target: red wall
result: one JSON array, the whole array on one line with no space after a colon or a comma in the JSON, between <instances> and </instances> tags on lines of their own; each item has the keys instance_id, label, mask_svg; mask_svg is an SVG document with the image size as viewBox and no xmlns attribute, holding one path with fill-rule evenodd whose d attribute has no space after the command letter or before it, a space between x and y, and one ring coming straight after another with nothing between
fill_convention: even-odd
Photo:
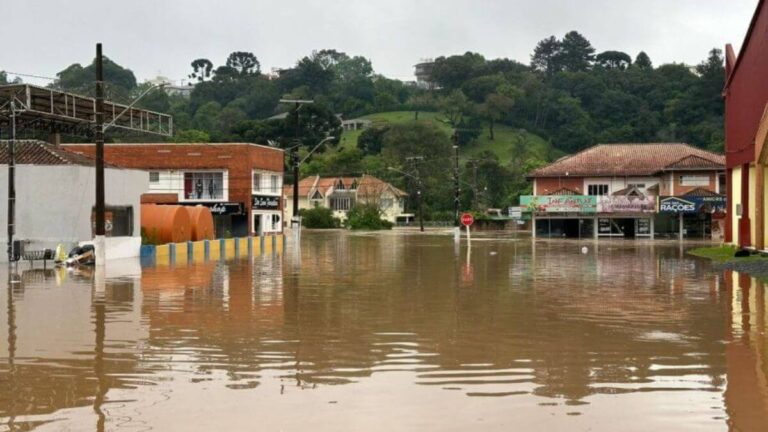
<instances>
[{"instance_id":1,"label":"red wall","mask_svg":"<svg viewBox=\"0 0 768 432\"><path fill-rule=\"evenodd\" d=\"M754 139L768 99L768 2L761 1L752 23L749 36L743 47L736 65L726 89L726 166L730 168L754 161L755 157Z\"/></svg>"},{"instance_id":2,"label":"red wall","mask_svg":"<svg viewBox=\"0 0 768 432\"><path fill-rule=\"evenodd\" d=\"M284 151L267 147L245 144L105 144L105 162L125 168L132 168L146 170L183 170L206 169L228 169L229 189L229 202L242 202L249 213L251 208L252 180L252 169L260 169L274 171L282 173L284 168ZM62 145L66 150L94 157L95 147L91 144ZM142 200L158 202L145 194ZM281 198L280 209L283 204Z\"/></svg>"}]
</instances>

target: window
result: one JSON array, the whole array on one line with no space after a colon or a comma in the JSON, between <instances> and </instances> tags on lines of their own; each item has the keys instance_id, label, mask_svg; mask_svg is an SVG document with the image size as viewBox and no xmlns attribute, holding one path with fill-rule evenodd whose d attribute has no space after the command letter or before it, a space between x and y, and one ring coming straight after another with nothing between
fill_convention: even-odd
<instances>
[{"instance_id":1,"label":"window","mask_svg":"<svg viewBox=\"0 0 768 432\"><path fill-rule=\"evenodd\" d=\"M279 190L279 177L276 175L272 175L270 179L270 191L273 193L277 193Z\"/></svg>"},{"instance_id":2,"label":"window","mask_svg":"<svg viewBox=\"0 0 768 432\"><path fill-rule=\"evenodd\" d=\"M382 198L380 201L380 205L382 209L388 209L392 207L394 203L394 200L391 198Z\"/></svg>"},{"instance_id":3,"label":"window","mask_svg":"<svg viewBox=\"0 0 768 432\"><path fill-rule=\"evenodd\" d=\"M252 187L254 191L260 191L261 189L261 174L259 173L253 173L252 182L253 183Z\"/></svg>"},{"instance_id":4,"label":"window","mask_svg":"<svg viewBox=\"0 0 768 432\"><path fill-rule=\"evenodd\" d=\"M275 231L279 231L280 229L280 216L276 214L271 215L272 230Z\"/></svg>"},{"instance_id":5,"label":"window","mask_svg":"<svg viewBox=\"0 0 768 432\"><path fill-rule=\"evenodd\" d=\"M149 182L152 183L158 183L159 181L159 172L155 171L151 171L150 173L149 171Z\"/></svg>"},{"instance_id":6,"label":"window","mask_svg":"<svg viewBox=\"0 0 768 432\"><path fill-rule=\"evenodd\" d=\"M680 186L709 186L709 177L705 175L680 175Z\"/></svg>"},{"instance_id":7,"label":"window","mask_svg":"<svg viewBox=\"0 0 768 432\"><path fill-rule=\"evenodd\" d=\"M186 172L184 175L184 197L188 200L224 200L224 195L223 172Z\"/></svg>"},{"instance_id":8,"label":"window","mask_svg":"<svg viewBox=\"0 0 768 432\"><path fill-rule=\"evenodd\" d=\"M335 189L338 190L345 190L344 184L343 183L341 179L340 179L336 182Z\"/></svg>"},{"instance_id":9,"label":"window","mask_svg":"<svg viewBox=\"0 0 768 432\"><path fill-rule=\"evenodd\" d=\"M330 199L330 207L335 211L348 211L351 207L351 198L347 197L335 197Z\"/></svg>"},{"instance_id":10,"label":"window","mask_svg":"<svg viewBox=\"0 0 768 432\"><path fill-rule=\"evenodd\" d=\"M628 188L635 188L641 191L644 191L645 187L645 184L643 183L629 183L628 186Z\"/></svg>"},{"instance_id":11,"label":"window","mask_svg":"<svg viewBox=\"0 0 768 432\"><path fill-rule=\"evenodd\" d=\"M588 185L588 195L593 196L597 196L608 195L608 184L591 184L593 185Z\"/></svg>"},{"instance_id":12,"label":"window","mask_svg":"<svg viewBox=\"0 0 768 432\"><path fill-rule=\"evenodd\" d=\"M357 190L358 188L358 182L356 178L352 183L350 187L350 190Z\"/></svg>"}]
</instances>

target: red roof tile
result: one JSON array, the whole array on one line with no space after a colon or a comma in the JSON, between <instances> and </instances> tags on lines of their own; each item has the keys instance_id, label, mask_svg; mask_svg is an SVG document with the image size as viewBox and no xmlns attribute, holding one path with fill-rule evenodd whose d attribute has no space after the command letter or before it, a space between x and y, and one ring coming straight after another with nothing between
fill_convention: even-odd
<instances>
[{"instance_id":1,"label":"red roof tile","mask_svg":"<svg viewBox=\"0 0 768 432\"><path fill-rule=\"evenodd\" d=\"M563 158L548 165L531 172L528 177L550 177L573 176L579 177L594 176L604 176L653 175L664 170L681 169L687 170L696 169L724 169L725 157L721 155L681 143L655 143L651 144L600 144Z\"/></svg>"},{"instance_id":2,"label":"red roof tile","mask_svg":"<svg viewBox=\"0 0 768 432\"><path fill-rule=\"evenodd\" d=\"M387 189L392 190L396 195L403 196L407 196L407 193L376 177L369 175L364 175L360 177L345 176L341 177L325 177L313 176L304 178L299 181L299 196L308 196L317 189L324 197L335 188L339 181L343 184L345 191L351 189L353 183L357 182L356 190L358 194L379 194ZM293 191L293 185L285 185L284 190L285 196L292 197Z\"/></svg>"},{"instance_id":3,"label":"red roof tile","mask_svg":"<svg viewBox=\"0 0 768 432\"><path fill-rule=\"evenodd\" d=\"M95 161L85 156L67 151L57 146L45 142L32 140L16 140L15 159L16 164L43 165L72 165L95 166ZM8 141L2 141L0 144L0 164L9 164Z\"/></svg>"}]
</instances>

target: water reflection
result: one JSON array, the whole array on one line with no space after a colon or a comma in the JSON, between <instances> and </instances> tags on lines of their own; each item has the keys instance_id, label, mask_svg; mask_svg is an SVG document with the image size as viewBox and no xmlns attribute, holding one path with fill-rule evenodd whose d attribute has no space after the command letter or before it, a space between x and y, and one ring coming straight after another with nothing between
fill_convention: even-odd
<instances>
[{"instance_id":1,"label":"water reflection","mask_svg":"<svg viewBox=\"0 0 768 432\"><path fill-rule=\"evenodd\" d=\"M6 286L2 314L7 341L0 353L7 361L0 369L0 431L36 428L41 430L171 428L240 430L256 409L264 429L303 429L311 417L314 430L507 429L511 423L522 429L621 430L765 430L768 418L765 285L736 273L716 274L706 262L688 257L677 245L630 243L589 243L474 238L471 255L464 246L456 253L450 237L399 234L306 233L298 254L170 267L147 267L136 277L99 279L94 273L21 272L20 283Z\"/></svg>"}]
</instances>

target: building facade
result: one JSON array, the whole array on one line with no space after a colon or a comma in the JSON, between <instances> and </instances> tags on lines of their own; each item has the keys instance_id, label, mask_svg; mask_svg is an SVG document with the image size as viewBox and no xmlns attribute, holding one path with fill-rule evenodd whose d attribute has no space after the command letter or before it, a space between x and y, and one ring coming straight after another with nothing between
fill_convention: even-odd
<instances>
[{"instance_id":1,"label":"building facade","mask_svg":"<svg viewBox=\"0 0 768 432\"><path fill-rule=\"evenodd\" d=\"M109 163L144 170L149 185L142 196L142 203L194 205L203 205L209 207L213 213L217 237L238 236L282 232L282 192L284 157L283 150L267 146L248 143L144 143L140 144L105 144L105 160ZM95 147L91 144L74 144L63 146L66 150L87 155L93 155Z\"/></svg>"},{"instance_id":2,"label":"building facade","mask_svg":"<svg viewBox=\"0 0 768 432\"><path fill-rule=\"evenodd\" d=\"M726 241L741 247L752 247L764 251L768 238L766 234L765 187L766 165L768 161L766 142L768 135L768 82L765 78L768 74L768 1L760 0L737 58L731 45L726 46L726 83L724 91L725 107L726 165L727 169L729 206L726 234Z\"/></svg>"},{"instance_id":3,"label":"building facade","mask_svg":"<svg viewBox=\"0 0 768 432\"><path fill-rule=\"evenodd\" d=\"M317 207L323 207L332 209L335 216L342 220L346 219L348 211L357 203L378 205L382 213L382 218L394 223L413 220L413 214L405 213L405 199L408 194L386 182L370 175L363 175L359 177L327 177L313 176L302 179L299 183L299 209L307 209ZM292 208L293 185L286 185L284 189L284 197L286 213L284 220L290 220Z\"/></svg>"},{"instance_id":4,"label":"building facade","mask_svg":"<svg viewBox=\"0 0 768 432\"><path fill-rule=\"evenodd\" d=\"M14 239L25 243L22 247L28 250L54 249L58 244L64 244L68 248L93 239L93 214L95 202L95 169L93 160L76 154L69 153L54 145L38 141L16 141L16 168L15 183L16 191L15 232ZM141 195L146 191L148 184L147 174L139 170L125 169L107 166L105 172L106 228L106 256L108 260L124 258L138 257L141 245L140 206ZM0 185L8 185L8 144L3 142L0 146ZM3 227L0 242L7 245L8 201L0 200L0 223ZM6 253L0 253L0 261L8 260Z\"/></svg>"},{"instance_id":5,"label":"building facade","mask_svg":"<svg viewBox=\"0 0 768 432\"><path fill-rule=\"evenodd\" d=\"M609 238L720 238L724 232L725 195L724 157L686 144L671 143L667 144L618 144L598 145L562 159L534 171L529 175L533 182L533 196L521 196L521 207L533 220L533 234L540 237Z\"/></svg>"}]
</instances>

